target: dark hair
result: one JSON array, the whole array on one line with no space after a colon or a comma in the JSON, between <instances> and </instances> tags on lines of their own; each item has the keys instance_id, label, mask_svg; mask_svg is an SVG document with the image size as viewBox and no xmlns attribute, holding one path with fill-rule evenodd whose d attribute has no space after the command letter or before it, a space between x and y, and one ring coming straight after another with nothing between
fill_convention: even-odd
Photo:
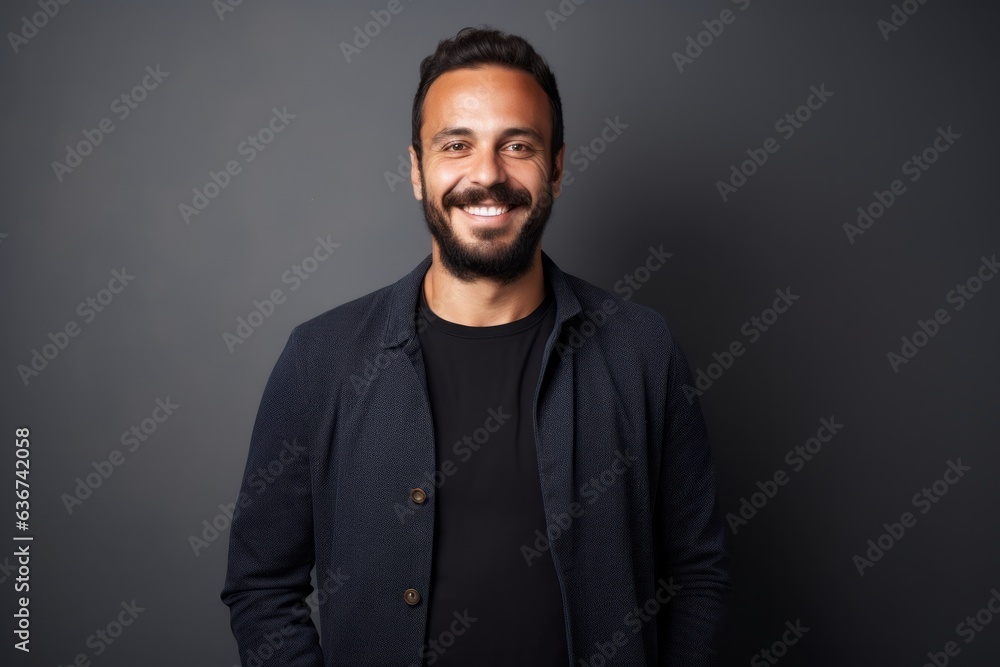
<instances>
[{"instance_id":1,"label":"dark hair","mask_svg":"<svg viewBox=\"0 0 1000 667\"><path fill-rule=\"evenodd\" d=\"M462 68L473 68L485 65L496 65L524 71L532 75L549 98L552 114L552 167L554 168L556 155L564 142L563 131L562 105L555 77L546 62L524 38L485 27L479 29L471 27L462 28L453 38L440 41L435 52L422 60L420 67L420 82L414 100L412 114L412 143L419 163L422 157L420 134L424 98L431 84L445 72Z\"/></svg>"}]
</instances>

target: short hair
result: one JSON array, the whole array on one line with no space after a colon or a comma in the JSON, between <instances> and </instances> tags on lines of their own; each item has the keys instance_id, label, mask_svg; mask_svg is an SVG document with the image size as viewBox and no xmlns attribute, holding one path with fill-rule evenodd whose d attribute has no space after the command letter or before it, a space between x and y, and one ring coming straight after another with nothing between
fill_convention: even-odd
<instances>
[{"instance_id":1,"label":"short hair","mask_svg":"<svg viewBox=\"0 0 1000 667\"><path fill-rule=\"evenodd\" d=\"M420 67L420 82L414 99L412 113L412 134L411 141L419 164L422 157L422 148L420 136L423 114L423 103L429 87L439 77L449 71L464 68L475 68L487 65L496 65L524 71L532 75L549 98L552 117L551 165L554 170L556 155L564 142L562 108L561 101L555 77L546 62L524 38L484 26L480 28L466 27L459 31L455 37L439 41L435 52L422 60Z\"/></svg>"}]
</instances>

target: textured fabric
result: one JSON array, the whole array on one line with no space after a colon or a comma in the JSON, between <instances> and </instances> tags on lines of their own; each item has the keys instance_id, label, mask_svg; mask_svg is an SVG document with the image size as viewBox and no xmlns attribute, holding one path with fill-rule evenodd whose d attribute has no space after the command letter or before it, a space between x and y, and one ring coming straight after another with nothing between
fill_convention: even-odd
<instances>
[{"instance_id":1,"label":"textured fabric","mask_svg":"<svg viewBox=\"0 0 1000 667\"><path fill-rule=\"evenodd\" d=\"M267 382L252 433L245 475L230 531L229 564L221 598L231 609L231 626L245 665L321 666L352 665L419 666L427 619L426 596L430 581L435 503L414 504L410 490L430 484L424 472L436 470L434 435L417 328L427 324L414 316L420 283L432 260L430 255L395 283L339 306L294 328ZM659 313L564 273L542 252L556 302L556 323L545 347L535 406L535 429L541 490L548 534L525 546L526 566L537 561L532 552L550 551L560 586L571 665L665 665L691 667L715 664L731 575L724 528L716 502L714 465L699 401L686 399L682 387L693 382L684 354ZM315 564L322 645L309 615L310 572Z\"/></svg>"},{"instance_id":2,"label":"textured fabric","mask_svg":"<svg viewBox=\"0 0 1000 667\"><path fill-rule=\"evenodd\" d=\"M534 541L534 530L546 530L533 425L533 407L544 348L555 321L554 300L549 293L534 311L515 321L492 326L467 326L432 317L419 333L435 434L437 475L426 491L435 499L435 531L429 596L425 664L431 667L504 667L511 664L541 667L565 667L568 662L563 604L553 562L547 550L529 568L519 548ZM429 309L421 289L421 306ZM456 624L456 613L466 622Z\"/></svg>"}]
</instances>

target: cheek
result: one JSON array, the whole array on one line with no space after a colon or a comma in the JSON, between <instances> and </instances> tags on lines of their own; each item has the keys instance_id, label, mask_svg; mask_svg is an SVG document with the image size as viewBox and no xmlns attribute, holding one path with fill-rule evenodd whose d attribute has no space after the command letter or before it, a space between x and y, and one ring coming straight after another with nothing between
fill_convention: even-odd
<instances>
[{"instance_id":1,"label":"cheek","mask_svg":"<svg viewBox=\"0 0 1000 667\"><path fill-rule=\"evenodd\" d=\"M439 200L447 193L451 192L461 183L462 175L459 171L453 168L438 168L431 172L425 174L425 183L431 195L435 200Z\"/></svg>"},{"instance_id":2,"label":"cheek","mask_svg":"<svg viewBox=\"0 0 1000 667\"><path fill-rule=\"evenodd\" d=\"M522 187L534 192L540 192L544 190L549 178L548 168L543 164L525 160L523 163L511 167L508 171L511 180L520 183Z\"/></svg>"}]
</instances>

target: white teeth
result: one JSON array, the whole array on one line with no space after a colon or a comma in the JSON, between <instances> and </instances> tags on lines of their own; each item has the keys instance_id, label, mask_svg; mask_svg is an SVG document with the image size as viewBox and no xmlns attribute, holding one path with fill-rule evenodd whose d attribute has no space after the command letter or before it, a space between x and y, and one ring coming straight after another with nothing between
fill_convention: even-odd
<instances>
[{"instance_id":1,"label":"white teeth","mask_svg":"<svg viewBox=\"0 0 1000 667\"><path fill-rule=\"evenodd\" d=\"M486 207L479 207L469 206L467 207L463 207L463 210L471 214L481 216L496 216L507 212L510 208L506 207L498 207L494 206Z\"/></svg>"}]
</instances>

